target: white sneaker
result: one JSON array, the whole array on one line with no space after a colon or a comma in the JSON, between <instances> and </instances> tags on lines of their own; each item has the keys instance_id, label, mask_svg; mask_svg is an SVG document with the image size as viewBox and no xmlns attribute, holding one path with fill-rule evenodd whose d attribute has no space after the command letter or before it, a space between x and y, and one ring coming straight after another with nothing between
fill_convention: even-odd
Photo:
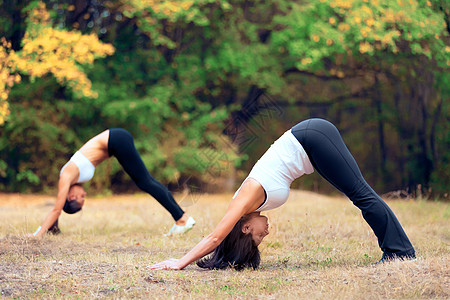
<instances>
[{"instance_id":1,"label":"white sneaker","mask_svg":"<svg viewBox=\"0 0 450 300\"><path fill-rule=\"evenodd\" d=\"M181 226L176 224L174 224L168 233L167 236L173 236L171 235L181 234L187 232L192 229L195 224L195 220L191 217L189 217L185 225Z\"/></svg>"}]
</instances>

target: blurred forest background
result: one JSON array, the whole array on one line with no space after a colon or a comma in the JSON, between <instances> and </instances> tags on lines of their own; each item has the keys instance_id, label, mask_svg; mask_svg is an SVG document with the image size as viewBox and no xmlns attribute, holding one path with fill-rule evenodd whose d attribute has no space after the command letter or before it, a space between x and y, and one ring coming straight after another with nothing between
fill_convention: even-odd
<instances>
[{"instance_id":1,"label":"blurred forest background","mask_svg":"<svg viewBox=\"0 0 450 300\"><path fill-rule=\"evenodd\" d=\"M107 128L122 127L132 132L137 147L151 173L172 190L188 189L196 191L232 190L245 177L252 166L278 136L301 120L312 117L327 118L338 127L367 180L380 193L402 190L413 196L448 198L450 182L450 2L445 0L118 0L16 1L0 0L0 190L4 192L50 192L56 187L60 168L84 142ZM133 191L134 186L114 159L99 166L88 190L101 193ZM296 180L294 187L323 192L334 191L330 185L315 174Z\"/></svg>"}]
</instances>

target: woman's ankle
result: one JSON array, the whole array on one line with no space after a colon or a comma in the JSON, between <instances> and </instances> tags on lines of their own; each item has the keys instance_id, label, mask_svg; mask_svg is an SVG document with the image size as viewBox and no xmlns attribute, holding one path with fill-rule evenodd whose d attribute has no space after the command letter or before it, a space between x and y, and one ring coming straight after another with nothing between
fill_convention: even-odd
<instances>
[{"instance_id":1,"label":"woman's ankle","mask_svg":"<svg viewBox=\"0 0 450 300\"><path fill-rule=\"evenodd\" d=\"M186 223L189 217L185 212L182 217L175 222L177 224L175 225L182 226L186 225Z\"/></svg>"}]
</instances>

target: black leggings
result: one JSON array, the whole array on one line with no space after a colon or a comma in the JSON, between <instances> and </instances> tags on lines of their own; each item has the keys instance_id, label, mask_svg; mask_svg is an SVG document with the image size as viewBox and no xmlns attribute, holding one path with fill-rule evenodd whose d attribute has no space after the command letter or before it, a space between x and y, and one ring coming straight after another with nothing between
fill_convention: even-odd
<instances>
[{"instance_id":1,"label":"black leggings","mask_svg":"<svg viewBox=\"0 0 450 300\"><path fill-rule=\"evenodd\" d=\"M378 239L378 243L383 252L388 256L396 255L399 256L414 256L415 251L399 222L393 212L381 198L368 184L363 177L355 160L349 151L336 127L331 123L322 119L308 119L294 126L291 130L293 134L301 144L305 150L315 170L335 187L346 195L362 212L364 218L373 230Z\"/></svg>"},{"instance_id":2,"label":"black leggings","mask_svg":"<svg viewBox=\"0 0 450 300\"><path fill-rule=\"evenodd\" d=\"M184 213L183 211L176 202L168 189L154 178L149 173L135 147L133 138L129 132L121 128L111 128L109 131L108 150L109 156L115 156L125 171L133 180L139 188L154 197L164 208L170 212L175 221L179 220Z\"/></svg>"}]
</instances>

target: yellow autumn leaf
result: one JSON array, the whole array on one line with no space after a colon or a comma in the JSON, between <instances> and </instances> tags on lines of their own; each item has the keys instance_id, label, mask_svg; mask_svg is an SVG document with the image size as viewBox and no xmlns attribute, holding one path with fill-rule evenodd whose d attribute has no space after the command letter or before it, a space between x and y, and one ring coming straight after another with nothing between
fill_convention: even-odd
<instances>
[{"instance_id":1,"label":"yellow autumn leaf","mask_svg":"<svg viewBox=\"0 0 450 300\"><path fill-rule=\"evenodd\" d=\"M13 53L10 58L16 68L34 77L40 77L50 73L53 75L60 84L67 84L75 91L86 97L92 97L97 94L91 90L91 83L84 72L80 68L77 64L92 64L95 58L113 54L114 50L112 45L102 43L95 34L85 35L76 31L70 31L60 30L53 28L49 25L45 26L45 20L49 16L44 4L41 1L37 8L31 11L29 17L32 22L40 21L39 25L30 30L25 33L23 41L23 49L18 53Z\"/></svg>"},{"instance_id":2,"label":"yellow autumn leaf","mask_svg":"<svg viewBox=\"0 0 450 300\"><path fill-rule=\"evenodd\" d=\"M350 29L350 25L345 23L342 23L338 25L338 28L339 30L344 32Z\"/></svg>"},{"instance_id":3,"label":"yellow autumn leaf","mask_svg":"<svg viewBox=\"0 0 450 300\"><path fill-rule=\"evenodd\" d=\"M304 58L301 60L301 64L304 65L306 65L312 63L312 59L308 57L309 58Z\"/></svg>"},{"instance_id":4,"label":"yellow autumn leaf","mask_svg":"<svg viewBox=\"0 0 450 300\"><path fill-rule=\"evenodd\" d=\"M369 52L373 51L373 47L367 42L366 43L365 41L360 43L359 52L363 54Z\"/></svg>"}]
</instances>

